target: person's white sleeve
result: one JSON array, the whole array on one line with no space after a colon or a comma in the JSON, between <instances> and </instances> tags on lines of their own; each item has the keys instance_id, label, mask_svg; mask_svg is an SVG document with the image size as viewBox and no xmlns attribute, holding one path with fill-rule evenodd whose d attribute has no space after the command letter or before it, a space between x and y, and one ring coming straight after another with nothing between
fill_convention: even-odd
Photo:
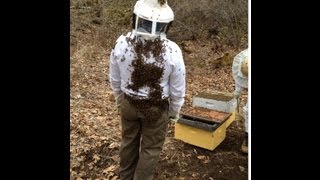
<instances>
[{"instance_id":1,"label":"person's white sleeve","mask_svg":"<svg viewBox=\"0 0 320 180\"><path fill-rule=\"evenodd\" d=\"M248 56L248 49L245 49L235 56L233 61L232 68L232 75L235 81L236 85L236 89L237 87L237 86L241 86L243 88L247 88L248 86L248 77L246 77L242 74L241 69L241 64L244 59Z\"/></svg>"},{"instance_id":2,"label":"person's white sleeve","mask_svg":"<svg viewBox=\"0 0 320 180\"><path fill-rule=\"evenodd\" d=\"M185 92L186 79L185 76L185 67L182 54L180 48L177 48L177 50L175 53L173 61L174 61L174 66L172 66L172 72L170 76L169 84L170 88L169 87L170 95L170 101L169 112L172 114L179 114L181 108L184 102Z\"/></svg>"},{"instance_id":3,"label":"person's white sleeve","mask_svg":"<svg viewBox=\"0 0 320 180\"><path fill-rule=\"evenodd\" d=\"M109 80L114 96L117 97L121 94L121 79L119 67L117 63L117 56L116 58L115 54L113 49L110 56L109 73Z\"/></svg>"}]
</instances>

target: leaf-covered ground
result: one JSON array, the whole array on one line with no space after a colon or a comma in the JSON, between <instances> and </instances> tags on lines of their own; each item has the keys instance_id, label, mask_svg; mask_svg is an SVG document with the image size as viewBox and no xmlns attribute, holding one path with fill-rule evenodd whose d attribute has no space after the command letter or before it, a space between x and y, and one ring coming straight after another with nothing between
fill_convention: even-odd
<instances>
[{"instance_id":1,"label":"leaf-covered ground","mask_svg":"<svg viewBox=\"0 0 320 180\"><path fill-rule=\"evenodd\" d=\"M71 117L70 122L70 173L72 179L119 179L119 148L121 140L119 123L120 119L116 112L108 78L110 52L120 32L124 33L128 30L110 26L102 26L90 9L71 9L70 60L71 75L70 108ZM244 127L241 119L232 123L227 130L226 138L213 152L184 143L173 138L174 130L174 123L170 124L169 130L156 172L155 179L190 179L243 180L248 179L248 155L240 153L240 147L244 133ZM231 75L231 65L233 56L241 49L231 49L218 44L210 40L204 41L194 40L190 41L177 42L183 51L187 74L187 83L186 100L181 112L186 112L191 106L192 97L203 91L211 91L215 90L227 92L234 92L234 82ZM241 107L247 97L245 93L242 97Z\"/></svg>"}]
</instances>

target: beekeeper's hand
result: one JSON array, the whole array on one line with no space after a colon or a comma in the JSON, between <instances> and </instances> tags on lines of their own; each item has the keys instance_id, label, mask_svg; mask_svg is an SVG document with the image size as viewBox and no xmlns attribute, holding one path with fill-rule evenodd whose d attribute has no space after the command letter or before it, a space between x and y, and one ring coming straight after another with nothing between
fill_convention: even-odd
<instances>
[{"instance_id":1,"label":"beekeeper's hand","mask_svg":"<svg viewBox=\"0 0 320 180\"><path fill-rule=\"evenodd\" d=\"M236 99L239 99L240 95L238 94L234 94L233 98L234 96L234 99L238 100Z\"/></svg>"},{"instance_id":2,"label":"beekeeper's hand","mask_svg":"<svg viewBox=\"0 0 320 180\"><path fill-rule=\"evenodd\" d=\"M179 120L179 116L174 116L176 117L170 117L170 120L175 123Z\"/></svg>"},{"instance_id":3,"label":"beekeeper's hand","mask_svg":"<svg viewBox=\"0 0 320 180\"><path fill-rule=\"evenodd\" d=\"M116 103L116 107L118 115L120 115L121 111L121 107L120 109L121 103L122 101L124 96L122 92L121 94L116 95L115 97Z\"/></svg>"},{"instance_id":4,"label":"beekeeper's hand","mask_svg":"<svg viewBox=\"0 0 320 180\"><path fill-rule=\"evenodd\" d=\"M240 98L240 93L236 91L234 93L234 98L236 101L236 112L239 113Z\"/></svg>"},{"instance_id":5,"label":"beekeeper's hand","mask_svg":"<svg viewBox=\"0 0 320 180\"><path fill-rule=\"evenodd\" d=\"M180 113L176 112L171 111L170 113L169 111L169 117L170 121L171 121L175 123L179 120L179 114Z\"/></svg>"}]
</instances>

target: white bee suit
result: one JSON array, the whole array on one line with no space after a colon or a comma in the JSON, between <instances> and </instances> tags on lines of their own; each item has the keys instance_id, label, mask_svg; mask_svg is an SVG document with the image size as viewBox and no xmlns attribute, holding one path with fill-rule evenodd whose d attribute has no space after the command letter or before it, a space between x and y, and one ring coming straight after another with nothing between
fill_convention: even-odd
<instances>
[{"instance_id":1,"label":"white bee suit","mask_svg":"<svg viewBox=\"0 0 320 180\"><path fill-rule=\"evenodd\" d=\"M232 74L235 81L235 95L240 95L243 88L248 88L248 77L244 75L241 71L241 65L244 60L248 57L248 49L246 49L241 52L234 57L232 68ZM245 131L248 132L248 99L247 97L247 102L243 109L244 116L245 122Z\"/></svg>"},{"instance_id":2,"label":"white bee suit","mask_svg":"<svg viewBox=\"0 0 320 180\"><path fill-rule=\"evenodd\" d=\"M163 60L164 58L163 64L157 64L164 67L164 71L162 77L160 81L160 85L162 89L162 98L170 98L170 102L169 111L178 114L184 102L185 92L185 67L181 50L177 44L169 40L164 37L162 37L164 49ZM123 93L132 96L146 97L147 98L150 92L150 88L146 86L145 87L141 87L138 91L134 91L126 86L132 83L131 79L132 71L132 66L130 66L135 59L135 55L131 45L128 43L128 39L132 40L135 36L134 33L129 32L126 36L122 35L119 37L114 48L111 53L110 58L110 68L109 78L113 92L116 97ZM147 63L157 63L154 57L152 55L149 57L144 57L144 61Z\"/></svg>"}]
</instances>

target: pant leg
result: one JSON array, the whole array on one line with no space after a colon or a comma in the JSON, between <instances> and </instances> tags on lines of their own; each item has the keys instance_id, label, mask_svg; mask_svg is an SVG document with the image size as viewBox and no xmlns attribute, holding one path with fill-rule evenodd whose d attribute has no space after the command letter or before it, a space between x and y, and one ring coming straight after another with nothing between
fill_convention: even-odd
<instances>
[{"instance_id":1,"label":"pant leg","mask_svg":"<svg viewBox=\"0 0 320 180\"><path fill-rule=\"evenodd\" d=\"M135 173L134 180L152 180L154 175L155 168L158 163L159 158L165 139L167 132L169 118L168 115L168 110L165 110L162 114L159 120L153 121L149 121L146 119L142 119L142 132L141 151L139 155L139 159L137 167ZM158 112L160 110L157 108Z\"/></svg>"},{"instance_id":2,"label":"pant leg","mask_svg":"<svg viewBox=\"0 0 320 180\"><path fill-rule=\"evenodd\" d=\"M243 109L244 116L245 122L245 132L248 133L248 101Z\"/></svg>"},{"instance_id":3,"label":"pant leg","mask_svg":"<svg viewBox=\"0 0 320 180\"><path fill-rule=\"evenodd\" d=\"M134 173L138 162L139 156L139 150L141 134L141 123L139 119L137 117L137 113L135 107L134 107L125 99L124 98L121 104L121 130L122 138L120 150L120 176L121 180L132 180L134 177Z\"/></svg>"}]
</instances>

